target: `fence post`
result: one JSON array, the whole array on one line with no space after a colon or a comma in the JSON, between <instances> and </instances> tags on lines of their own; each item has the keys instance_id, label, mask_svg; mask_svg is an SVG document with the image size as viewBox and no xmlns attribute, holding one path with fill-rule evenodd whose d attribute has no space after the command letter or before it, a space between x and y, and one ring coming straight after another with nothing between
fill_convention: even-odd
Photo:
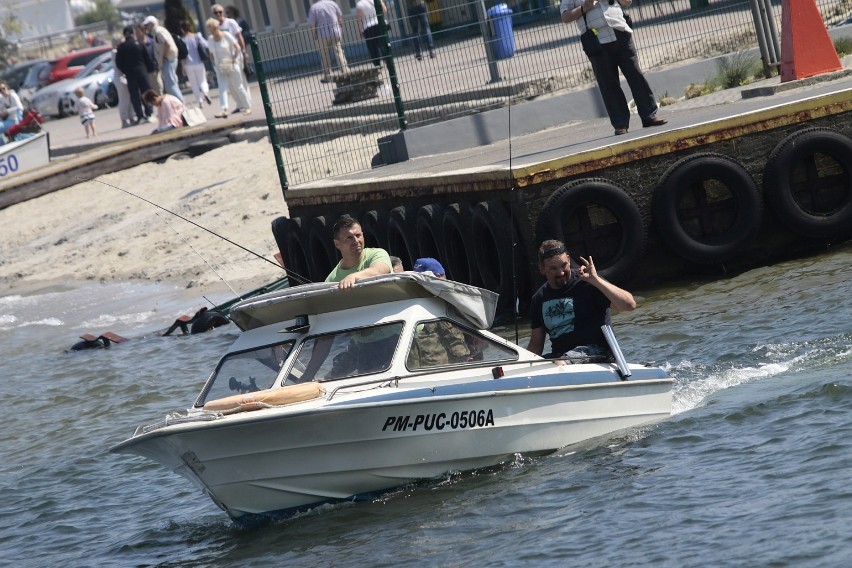
<instances>
[{"instance_id":1,"label":"fence post","mask_svg":"<svg viewBox=\"0 0 852 568\"><path fill-rule=\"evenodd\" d=\"M285 168L281 154L281 144L279 139L273 114L272 107L266 83L266 78L264 68L264 62L261 57L258 45L257 36L253 35L250 40L250 46L252 51L252 55L256 65L257 78L270 138L278 172L279 180L285 198L288 187L288 183Z\"/></svg>"},{"instance_id":2,"label":"fence post","mask_svg":"<svg viewBox=\"0 0 852 568\"><path fill-rule=\"evenodd\" d=\"M401 131L407 130L407 122L405 118L404 106L400 91L398 79L391 49L387 23L386 23L382 6L382 0L374 0L374 5L384 44L385 58L392 90L399 127Z\"/></svg>"},{"instance_id":3,"label":"fence post","mask_svg":"<svg viewBox=\"0 0 852 568\"><path fill-rule=\"evenodd\" d=\"M492 83L502 81L493 51L493 40L494 34L491 28L491 24L488 18L483 0L475 1L477 15L478 17L480 30L483 37L487 60Z\"/></svg>"}]
</instances>

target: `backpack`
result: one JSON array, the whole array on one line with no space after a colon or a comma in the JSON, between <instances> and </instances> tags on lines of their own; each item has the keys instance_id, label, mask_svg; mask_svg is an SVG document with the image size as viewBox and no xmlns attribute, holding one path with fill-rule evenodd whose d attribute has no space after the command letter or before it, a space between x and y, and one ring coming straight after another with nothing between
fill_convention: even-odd
<instances>
[{"instance_id":1,"label":"backpack","mask_svg":"<svg viewBox=\"0 0 852 568\"><path fill-rule=\"evenodd\" d=\"M177 48L177 60L185 60L188 56L188 50L183 38L177 35L173 38Z\"/></svg>"}]
</instances>

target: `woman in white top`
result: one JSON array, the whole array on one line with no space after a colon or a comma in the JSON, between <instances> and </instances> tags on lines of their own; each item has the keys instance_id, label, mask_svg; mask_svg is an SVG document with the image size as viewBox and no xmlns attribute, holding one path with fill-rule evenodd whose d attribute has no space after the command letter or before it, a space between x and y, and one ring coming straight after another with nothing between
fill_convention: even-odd
<instances>
[{"instance_id":1,"label":"woman in white top","mask_svg":"<svg viewBox=\"0 0 852 568\"><path fill-rule=\"evenodd\" d=\"M188 79L194 96L199 107L205 102L209 105L213 103L209 97L209 90L205 65L208 57L209 49L206 41L201 34L193 33L191 23L184 20L181 24L181 36L187 48L187 57L182 61L184 73Z\"/></svg>"},{"instance_id":2,"label":"woman in white top","mask_svg":"<svg viewBox=\"0 0 852 568\"><path fill-rule=\"evenodd\" d=\"M211 18L206 21L206 28L209 33L208 42L209 50L217 76L221 111L214 116L218 118L226 118L228 113L228 94L229 88L233 88L236 95L237 110L247 114L251 113L245 89L241 81L241 70L239 65L240 47L236 40L231 34L220 29L218 20Z\"/></svg>"},{"instance_id":3,"label":"woman in white top","mask_svg":"<svg viewBox=\"0 0 852 568\"><path fill-rule=\"evenodd\" d=\"M5 81L0 82L0 134L5 134L8 129L19 122L23 119L23 106L20 99L15 91L10 89ZM1 144L3 139L0 139Z\"/></svg>"}]
</instances>

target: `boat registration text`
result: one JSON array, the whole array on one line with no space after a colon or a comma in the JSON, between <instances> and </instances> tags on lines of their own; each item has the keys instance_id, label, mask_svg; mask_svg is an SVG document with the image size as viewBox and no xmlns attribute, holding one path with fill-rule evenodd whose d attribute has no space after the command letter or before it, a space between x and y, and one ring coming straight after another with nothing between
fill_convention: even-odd
<instances>
[{"instance_id":1,"label":"boat registration text","mask_svg":"<svg viewBox=\"0 0 852 568\"><path fill-rule=\"evenodd\" d=\"M401 416L388 416L381 431L415 431L419 428L425 430L464 429L489 426L494 426L494 417L492 409L452 412L449 416L445 413L409 415Z\"/></svg>"}]
</instances>

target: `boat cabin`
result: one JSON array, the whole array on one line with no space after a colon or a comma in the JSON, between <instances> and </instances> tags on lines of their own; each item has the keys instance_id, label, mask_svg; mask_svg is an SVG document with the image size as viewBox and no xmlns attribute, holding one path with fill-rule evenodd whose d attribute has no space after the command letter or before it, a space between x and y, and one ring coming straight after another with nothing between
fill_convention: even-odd
<instances>
[{"instance_id":1,"label":"boat cabin","mask_svg":"<svg viewBox=\"0 0 852 568\"><path fill-rule=\"evenodd\" d=\"M214 400L287 386L314 383L339 385L377 381L423 374L450 373L489 366L538 357L485 330L492 325L497 297L489 291L417 273L402 273L368 278L358 283L354 289L344 292L331 283L314 284L286 289L238 303L230 310L233 321L244 330L219 363L195 403L195 408L200 409Z\"/></svg>"}]
</instances>

